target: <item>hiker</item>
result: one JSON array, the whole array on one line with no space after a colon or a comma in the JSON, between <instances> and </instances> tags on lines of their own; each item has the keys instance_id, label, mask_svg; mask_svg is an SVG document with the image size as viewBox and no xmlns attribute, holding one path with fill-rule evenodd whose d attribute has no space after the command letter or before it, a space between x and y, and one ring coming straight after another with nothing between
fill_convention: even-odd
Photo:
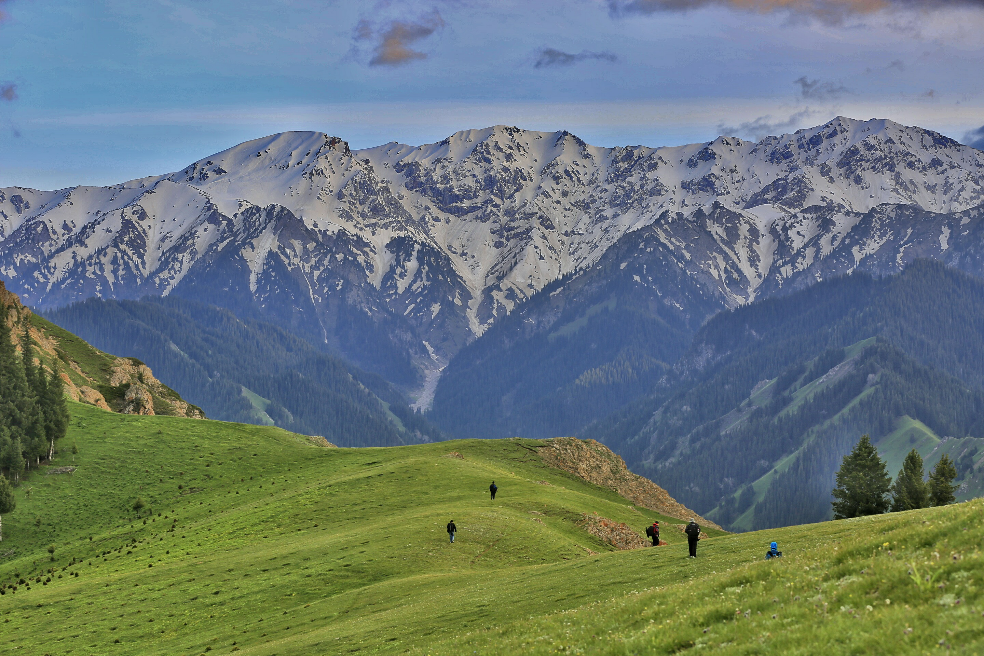
<instances>
[{"instance_id":1,"label":"hiker","mask_svg":"<svg viewBox=\"0 0 984 656\"><path fill-rule=\"evenodd\" d=\"M696 554L698 539L699 541L700 531L699 525L695 522L694 518L691 518L689 523L685 529L688 540L689 548L689 558L697 558Z\"/></svg>"},{"instance_id":2,"label":"hiker","mask_svg":"<svg viewBox=\"0 0 984 656\"><path fill-rule=\"evenodd\" d=\"M777 550L777 542L771 542L769 551L766 554L766 559L778 558L782 557L782 552Z\"/></svg>"},{"instance_id":3,"label":"hiker","mask_svg":"<svg viewBox=\"0 0 984 656\"><path fill-rule=\"evenodd\" d=\"M646 536L652 538L652 546L659 546L659 526L658 521L654 521L654 523L646 528Z\"/></svg>"},{"instance_id":4,"label":"hiker","mask_svg":"<svg viewBox=\"0 0 984 656\"><path fill-rule=\"evenodd\" d=\"M494 500L497 491L497 487L494 481L490 484L489 490L491 494L491 499Z\"/></svg>"},{"instance_id":5,"label":"hiker","mask_svg":"<svg viewBox=\"0 0 984 656\"><path fill-rule=\"evenodd\" d=\"M450 543L454 543L455 539L456 526L453 519L447 524L447 531L449 535L450 539Z\"/></svg>"}]
</instances>

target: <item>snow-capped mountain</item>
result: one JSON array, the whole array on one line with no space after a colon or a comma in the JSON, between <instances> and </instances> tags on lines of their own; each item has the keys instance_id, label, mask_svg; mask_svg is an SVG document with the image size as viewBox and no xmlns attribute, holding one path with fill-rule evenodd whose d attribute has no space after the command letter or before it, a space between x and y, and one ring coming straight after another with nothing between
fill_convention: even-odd
<instances>
[{"instance_id":1,"label":"snow-capped mountain","mask_svg":"<svg viewBox=\"0 0 984 656\"><path fill-rule=\"evenodd\" d=\"M567 132L543 133L502 126L459 132L439 143L416 147L393 143L353 152L342 139L315 132L283 133L251 141L193 163L180 172L103 187L78 187L54 191L0 188L0 275L29 304L43 309L91 296L124 298L175 293L271 318L336 348L363 365L410 385L414 367L435 371L457 351L532 294L567 273L586 274L616 242L641 245L621 266L632 266L636 283L658 290L662 272L644 261L655 249L699 282L724 308L855 268L894 270L915 257L934 257L979 274L984 194L984 153L930 131L885 120L860 121L839 117L821 126L753 143L730 137L678 147L593 147Z\"/></svg>"}]
</instances>

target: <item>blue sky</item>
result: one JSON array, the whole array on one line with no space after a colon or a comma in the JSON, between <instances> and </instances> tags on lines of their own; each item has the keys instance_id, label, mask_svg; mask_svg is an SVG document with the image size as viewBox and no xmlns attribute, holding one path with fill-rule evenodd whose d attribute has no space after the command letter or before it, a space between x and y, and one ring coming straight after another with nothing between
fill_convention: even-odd
<instances>
[{"instance_id":1,"label":"blue sky","mask_svg":"<svg viewBox=\"0 0 984 656\"><path fill-rule=\"evenodd\" d=\"M0 0L0 186L55 188L79 184L106 184L180 169L189 162L248 139L290 129L320 130L345 138L355 149L392 141L416 144L437 141L458 130L502 123L543 130L566 129L597 145L642 144L656 146L709 140L724 132L750 139L819 124L840 113L860 119L882 117L938 130L965 143L984 139L984 0L558 0L475 2L468 0L349 2L334 0L192 0L108 0L91 2Z\"/></svg>"}]
</instances>

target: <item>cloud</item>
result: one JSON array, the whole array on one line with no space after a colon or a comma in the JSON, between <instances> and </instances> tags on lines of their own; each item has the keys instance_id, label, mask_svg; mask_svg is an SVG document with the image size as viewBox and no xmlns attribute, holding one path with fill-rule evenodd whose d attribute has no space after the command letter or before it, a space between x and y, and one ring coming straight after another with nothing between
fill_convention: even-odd
<instances>
[{"instance_id":1,"label":"cloud","mask_svg":"<svg viewBox=\"0 0 984 656\"><path fill-rule=\"evenodd\" d=\"M736 126L730 126L722 123L718 125L718 132L724 135L743 135L750 136L757 141L772 135L777 135L801 127L804 121L820 112L808 107L792 114L787 119L775 119L770 115L763 115L751 121L744 122Z\"/></svg>"},{"instance_id":2,"label":"cloud","mask_svg":"<svg viewBox=\"0 0 984 656\"><path fill-rule=\"evenodd\" d=\"M0 100L7 101L13 101L18 98L16 84L12 83L0 83Z\"/></svg>"},{"instance_id":3,"label":"cloud","mask_svg":"<svg viewBox=\"0 0 984 656\"><path fill-rule=\"evenodd\" d=\"M984 150L984 126L979 127L964 134L963 141L964 144L980 150Z\"/></svg>"},{"instance_id":4,"label":"cloud","mask_svg":"<svg viewBox=\"0 0 984 656\"><path fill-rule=\"evenodd\" d=\"M607 51L595 52L585 50L575 54L561 51L551 48L544 48L539 51L539 55L534 65L535 68L540 68L558 66L569 66L587 60L596 60L612 62L619 60L615 54Z\"/></svg>"},{"instance_id":5,"label":"cloud","mask_svg":"<svg viewBox=\"0 0 984 656\"><path fill-rule=\"evenodd\" d=\"M784 12L811 16L824 22L837 23L849 16L868 14L894 9L911 9L924 11L949 7L984 7L984 1L980 0L607 0L610 14L614 16L637 14L647 15L664 12L680 12L711 6L722 6L737 10L761 13Z\"/></svg>"},{"instance_id":6,"label":"cloud","mask_svg":"<svg viewBox=\"0 0 984 656\"><path fill-rule=\"evenodd\" d=\"M416 21L407 21L395 20L380 28L365 19L359 21L354 30L354 41L375 41L372 57L369 62L369 66L399 66L428 57L426 53L411 48L412 45L430 36L444 27L445 23L439 12L435 9L431 14Z\"/></svg>"},{"instance_id":7,"label":"cloud","mask_svg":"<svg viewBox=\"0 0 984 656\"><path fill-rule=\"evenodd\" d=\"M838 97L850 91L846 87L829 82L825 82L818 79L810 80L805 75L792 82L800 86L800 96L805 99L822 101Z\"/></svg>"}]
</instances>

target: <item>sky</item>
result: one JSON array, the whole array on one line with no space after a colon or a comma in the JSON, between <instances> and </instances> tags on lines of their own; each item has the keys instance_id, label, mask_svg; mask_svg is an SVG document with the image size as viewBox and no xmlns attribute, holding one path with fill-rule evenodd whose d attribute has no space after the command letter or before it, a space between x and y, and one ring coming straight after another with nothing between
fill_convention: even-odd
<instances>
[{"instance_id":1,"label":"sky","mask_svg":"<svg viewBox=\"0 0 984 656\"><path fill-rule=\"evenodd\" d=\"M104 185L177 170L198 159L250 139L285 130L318 130L343 138L355 149L396 141L415 145L438 141L459 130L505 124L539 130L568 130L594 145L676 145L711 140L722 133L752 139L818 125L840 114L858 119L885 118L938 131L964 143L984 147L984 0L391 0L358 2L337 0L91 0L0 0L0 185L51 189L84 184Z\"/></svg>"}]
</instances>

